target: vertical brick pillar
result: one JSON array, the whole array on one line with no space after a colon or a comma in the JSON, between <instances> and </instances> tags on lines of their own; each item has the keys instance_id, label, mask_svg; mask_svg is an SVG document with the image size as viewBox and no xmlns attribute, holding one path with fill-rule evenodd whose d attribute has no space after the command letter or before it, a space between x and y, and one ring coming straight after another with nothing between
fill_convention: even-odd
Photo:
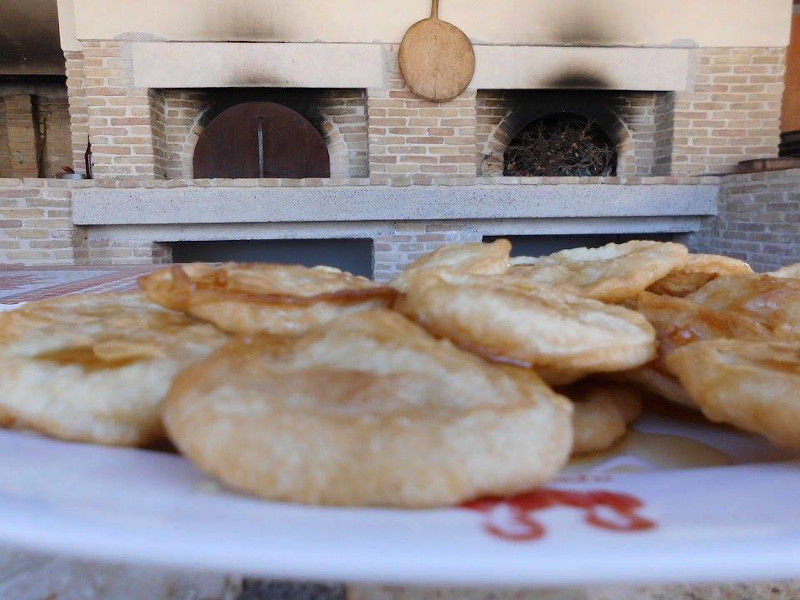
<instances>
[{"instance_id":1,"label":"vertical brick pillar","mask_svg":"<svg viewBox=\"0 0 800 600\"><path fill-rule=\"evenodd\" d=\"M88 115L85 88L84 57L81 51L65 51L66 80L69 106L70 126L72 150L72 167L78 172L85 173L84 155L89 134L88 121Z\"/></svg>"},{"instance_id":2,"label":"vertical brick pillar","mask_svg":"<svg viewBox=\"0 0 800 600\"><path fill-rule=\"evenodd\" d=\"M385 89L369 89L367 98L370 175L373 183L401 185L429 185L433 184L474 183L476 172L476 95L474 90L467 90L459 97L446 103L435 103L420 99L408 89L399 71L397 60L398 45L384 46Z\"/></svg>"},{"instance_id":3,"label":"vertical brick pillar","mask_svg":"<svg viewBox=\"0 0 800 600\"><path fill-rule=\"evenodd\" d=\"M6 130L10 159L10 176L18 178L27 177L37 177L39 172L37 153L35 123L34 125L32 98L28 95L17 95L5 97L5 116Z\"/></svg>"},{"instance_id":4,"label":"vertical brick pillar","mask_svg":"<svg viewBox=\"0 0 800 600\"><path fill-rule=\"evenodd\" d=\"M11 177L10 170L10 159L9 148L5 115L5 104L2 98L0 98L0 178L6 178Z\"/></svg>"},{"instance_id":5,"label":"vertical brick pillar","mask_svg":"<svg viewBox=\"0 0 800 600\"><path fill-rule=\"evenodd\" d=\"M86 42L83 52L84 60L85 92L89 133L92 142L95 178L121 177L128 176L151 178L164 177L166 145L164 135L163 99L158 91L133 87L126 43L114 41Z\"/></svg>"}]
</instances>

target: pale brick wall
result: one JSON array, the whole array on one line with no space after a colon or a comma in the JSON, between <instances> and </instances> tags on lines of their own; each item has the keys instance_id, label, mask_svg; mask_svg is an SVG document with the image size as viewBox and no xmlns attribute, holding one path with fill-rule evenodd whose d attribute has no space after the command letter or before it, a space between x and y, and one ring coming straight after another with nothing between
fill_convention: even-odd
<instances>
[{"instance_id":1,"label":"pale brick wall","mask_svg":"<svg viewBox=\"0 0 800 600\"><path fill-rule=\"evenodd\" d=\"M654 145L653 160L651 174L655 176L671 175L674 131L674 116L675 94L671 92L657 95L654 110L654 120L655 130L653 135Z\"/></svg>"},{"instance_id":2,"label":"pale brick wall","mask_svg":"<svg viewBox=\"0 0 800 600\"><path fill-rule=\"evenodd\" d=\"M5 112L5 101L0 97L0 178L11 177L11 172L10 159Z\"/></svg>"},{"instance_id":3,"label":"pale brick wall","mask_svg":"<svg viewBox=\"0 0 800 600\"><path fill-rule=\"evenodd\" d=\"M397 64L397 46L385 46L384 51L385 89L370 89L367 93L369 128L369 170L372 181L377 184L422 185L456 181L468 184L473 183L476 175L475 140L476 110L474 91L467 91L458 98L441 104L423 100L414 95L405 84Z\"/></svg>"},{"instance_id":4,"label":"pale brick wall","mask_svg":"<svg viewBox=\"0 0 800 600\"><path fill-rule=\"evenodd\" d=\"M702 231L686 238L687 244L698 252L719 253L737 257L750 263L756 271L769 271L791 263L800 262L800 169L791 170L731 175L724 178L720 190L717 216L707 220Z\"/></svg>"},{"instance_id":5,"label":"pale brick wall","mask_svg":"<svg viewBox=\"0 0 800 600\"><path fill-rule=\"evenodd\" d=\"M38 104L39 117L43 124L44 135L42 140L43 148L43 162L42 169L44 177L57 177L62 171L62 166L71 166L73 161L72 144L70 125L69 105L66 98L39 97Z\"/></svg>"},{"instance_id":6,"label":"pale brick wall","mask_svg":"<svg viewBox=\"0 0 800 600\"><path fill-rule=\"evenodd\" d=\"M72 152L72 167L77 172L86 173L84 155L89 134L88 123L88 111L85 86L85 60L82 52L74 51L66 51L65 56L66 80L69 109ZM102 59L96 58L88 59L88 66L94 69L102 67Z\"/></svg>"},{"instance_id":7,"label":"pale brick wall","mask_svg":"<svg viewBox=\"0 0 800 600\"><path fill-rule=\"evenodd\" d=\"M192 162L195 145L207 122L204 118L204 114L210 106L205 93L201 91L181 90L163 90L165 113L166 160L165 176L169 179L192 178Z\"/></svg>"},{"instance_id":8,"label":"pale brick wall","mask_svg":"<svg viewBox=\"0 0 800 600\"><path fill-rule=\"evenodd\" d=\"M694 92L675 94L674 144L672 160L674 173L730 173L738 162L752 158L776 156L779 139L779 124L785 67L785 48L707 48L698 50L697 65L697 83Z\"/></svg>"},{"instance_id":9,"label":"pale brick wall","mask_svg":"<svg viewBox=\"0 0 800 600\"><path fill-rule=\"evenodd\" d=\"M91 182L71 182L52 179L0 179L0 264L71 264L75 263L74 242L74 230L71 217L71 189L77 185L91 185Z\"/></svg>"},{"instance_id":10,"label":"pale brick wall","mask_svg":"<svg viewBox=\"0 0 800 600\"><path fill-rule=\"evenodd\" d=\"M319 105L319 112L322 120L321 131L326 139L331 160L331 177L352 177L356 178L367 177L369 173L366 103L366 94L364 90L330 90L324 93Z\"/></svg>"},{"instance_id":11,"label":"pale brick wall","mask_svg":"<svg viewBox=\"0 0 800 600\"><path fill-rule=\"evenodd\" d=\"M153 158L154 160L155 177L160 178L165 178L167 167L167 147L165 113L165 102L163 93L159 90L151 89L148 92L148 101L150 112L150 132Z\"/></svg>"},{"instance_id":12,"label":"pale brick wall","mask_svg":"<svg viewBox=\"0 0 800 600\"><path fill-rule=\"evenodd\" d=\"M460 222L444 222L399 222L393 224L393 231L389 234L377 236L374 241L374 278L379 281L389 281L407 265L423 255L447 244L480 241L483 235L473 228L464 227Z\"/></svg>"},{"instance_id":13,"label":"pale brick wall","mask_svg":"<svg viewBox=\"0 0 800 600\"><path fill-rule=\"evenodd\" d=\"M158 115L164 109L159 95L146 89L134 88L131 83L127 44L115 41L93 41L85 43L83 52L84 58L85 91L87 107L89 133L93 144L94 172L96 178L121 176L160 177L164 174L166 142L154 139L154 132L162 136L163 128L159 126L163 119Z\"/></svg>"},{"instance_id":14,"label":"pale brick wall","mask_svg":"<svg viewBox=\"0 0 800 600\"><path fill-rule=\"evenodd\" d=\"M38 177L37 146L33 118L33 107L31 96L27 95L5 96L5 118L10 161L10 170L9 174L13 177Z\"/></svg>"}]
</instances>

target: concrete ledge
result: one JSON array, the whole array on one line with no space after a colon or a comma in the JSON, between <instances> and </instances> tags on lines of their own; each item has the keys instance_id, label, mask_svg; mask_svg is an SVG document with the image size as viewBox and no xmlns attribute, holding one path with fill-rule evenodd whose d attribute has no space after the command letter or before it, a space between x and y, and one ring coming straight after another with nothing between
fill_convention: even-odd
<instances>
[{"instance_id":1,"label":"concrete ledge","mask_svg":"<svg viewBox=\"0 0 800 600\"><path fill-rule=\"evenodd\" d=\"M128 242L160 242L246 240L375 238L396 233L397 222L382 221L356 222L318 222L169 225L103 225L88 227L88 239ZM552 235L607 234L624 233L628 234L685 233L699 231L702 217L642 217L636 218L608 217L604 218L511 219L449 221L454 230L475 232L484 235Z\"/></svg>"},{"instance_id":2,"label":"concrete ledge","mask_svg":"<svg viewBox=\"0 0 800 600\"><path fill-rule=\"evenodd\" d=\"M76 225L113 225L331 222L578 218L618 217L627 219L641 217L699 216L716 214L717 185L513 185L389 187L351 186L332 187L224 188L121 189L117 188L76 189L73 193L73 220Z\"/></svg>"}]
</instances>

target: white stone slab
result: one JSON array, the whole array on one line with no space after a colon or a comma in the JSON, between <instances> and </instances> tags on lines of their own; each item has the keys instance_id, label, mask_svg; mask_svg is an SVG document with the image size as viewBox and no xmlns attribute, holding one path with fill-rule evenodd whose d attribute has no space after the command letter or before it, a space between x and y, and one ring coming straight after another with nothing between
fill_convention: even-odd
<instances>
[{"instance_id":1,"label":"white stone slab","mask_svg":"<svg viewBox=\"0 0 800 600\"><path fill-rule=\"evenodd\" d=\"M694 89L694 50L670 48L577 47L525 46L476 46L476 72L470 87L478 89L599 89L665 91L685 91Z\"/></svg>"},{"instance_id":2,"label":"white stone slab","mask_svg":"<svg viewBox=\"0 0 800 600\"><path fill-rule=\"evenodd\" d=\"M573 184L569 185L509 185L389 187L351 186L332 187L214 188L119 189L114 188L76 189L73 193L73 220L76 225L191 224L449 220L633 217L695 216L716 214L717 185L617 185Z\"/></svg>"},{"instance_id":3,"label":"white stone slab","mask_svg":"<svg viewBox=\"0 0 800 600\"><path fill-rule=\"evenodd\" d=\"M131 44L134 85L138 87L163 88L242 87L374 88L384 86L381 47L373 44L267 43L182 43L136 42Z\"/></svg>"}]
</instances>

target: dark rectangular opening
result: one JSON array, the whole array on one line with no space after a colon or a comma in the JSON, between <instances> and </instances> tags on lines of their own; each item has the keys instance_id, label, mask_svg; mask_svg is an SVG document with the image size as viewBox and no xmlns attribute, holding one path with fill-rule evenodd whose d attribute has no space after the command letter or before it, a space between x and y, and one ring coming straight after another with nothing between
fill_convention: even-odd
<instances>
[{"instance_id":1,"label":"dark rectangular opening","mask_svg":"<svg viewBox=\"0 0 800 600\"><path fill-rule=\"evenodd\" d=\"M623 234L579 234L557 235L531 235L483 236L483 242L491 242L500 238L508 239L512 245L512 256L530 256L535 257L548 255L561 250L579 247L595 248L610 243L623 243L633 240L673 241L675 235L670 233L658 234L647 234L625 233Z\"/></svg>"},{"instance_id":2,"label":"dark rectangular opening","mask_svg":"<svg viewBox=\"0 0 800 600\"><path fill-rule=\"evenodd\" d=\"M291 240L254 240L174 242L165 244L172 249L173 262L179 263L192 262L220 262L224 261L298 264L306 266L327 265L362 276L373 277L373 241L369 239L293 239Z\"/></svg>"}]
</instances>

